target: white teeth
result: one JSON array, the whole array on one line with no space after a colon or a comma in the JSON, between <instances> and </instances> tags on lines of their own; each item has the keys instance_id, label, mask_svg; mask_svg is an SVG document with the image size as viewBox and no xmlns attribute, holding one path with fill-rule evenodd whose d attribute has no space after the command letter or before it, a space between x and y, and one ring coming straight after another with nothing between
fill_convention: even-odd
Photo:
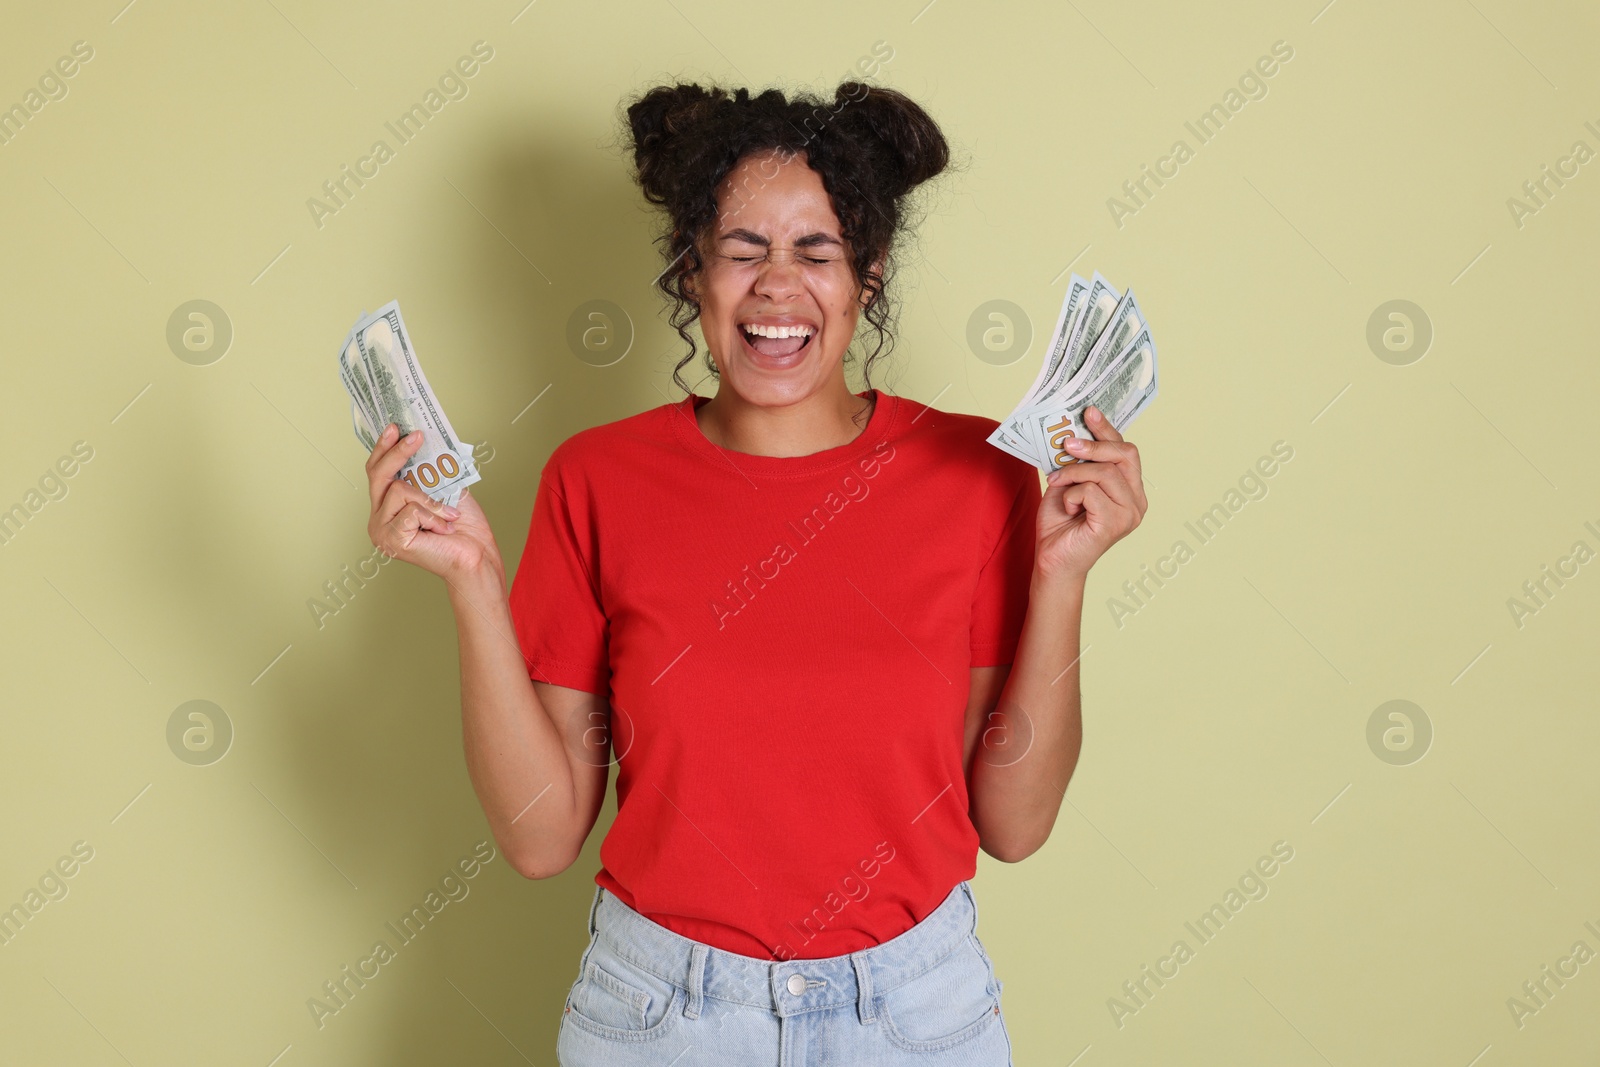
<instances>
[{"instance_id":1,"label":"white teeth","mask_svg":"<svg viewBox=\"0 0 1600 1067\"><path fill-rule=\"evenodd\" d=\"M794 336L802 337L811 335L814 331L812 327L803 325L797 326L768 326L754 323L742 325L742 329L751 334L772 338L784 338Z\"/></svg>"}]
</instances>

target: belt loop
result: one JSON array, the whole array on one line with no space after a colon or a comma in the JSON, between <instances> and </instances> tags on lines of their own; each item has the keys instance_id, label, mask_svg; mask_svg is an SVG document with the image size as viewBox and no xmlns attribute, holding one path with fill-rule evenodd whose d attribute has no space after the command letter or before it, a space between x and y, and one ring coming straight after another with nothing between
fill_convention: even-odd
<instances>
[{"instance_id":1,"label":"belt loop","mask_svg":"<svg viewBox=\"0 0 1600 1067\"><path fill-rule=\"evenodd\" d=\"M588 943L580 959L578 969L579 977L573 984L574 990L585 974L590 956L594 951L598 940L597 911L603 887L597 885L594 897L591 903L588 921L589 936Z\"/></svg>"},{"instance_id":2,"label":"belt loop","mask_svg":"<svg viewBox=\"0 0 1600 1067\"><path fill-rule=\"evenodd\" d=\"M858 989L858 1013L862 1024L872 1024L876 1018L870 963L861 951L850 956L856 974Z\"/></svg>"},{"instance_id":3,"label":"belt loop","mask_svg":"<svg viewBox=\"0 0 1600 1067\"><path fill-rule=\"evenodd\" d=\"M709 946L696 942L691 949L689 974L687 981L687 1002L684 1013L687 1018L698 1019L702 1010L705 963L709 950Z\"/></svg>"},{"instance_id":4,"label":"belt loop","mask_svg":"<svg viewBox=\"0 0 1600 1067\"><path fill-rule=\"evenodd\" d=\"M605 887L597 885L592 901L588 922L588 929L592 939L597 932L596 915L601 898Z\"/></svg>"},{"instance_id":5,"label":"belt loop","mask_svg":"<svg viewBox=\"0 0 1600 1067\"><path fill-rule=\"evenodd\" d=\"M978 914L975 894L971 887L969 880L963 880L960 884L966 894L971 905L972 913L972 932L976 932L978 924Z\"/></svg>"}]
</instances>

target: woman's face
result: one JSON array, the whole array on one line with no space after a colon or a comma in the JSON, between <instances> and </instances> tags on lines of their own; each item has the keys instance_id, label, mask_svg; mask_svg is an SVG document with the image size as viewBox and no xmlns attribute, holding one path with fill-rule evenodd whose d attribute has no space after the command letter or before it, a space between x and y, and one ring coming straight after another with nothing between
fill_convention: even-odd
<instances>
[{"instance_id":1,"label":"woman's face","mask_svg":"<svg viewBox=\"0 0 1600 1067\"><path fill-rule=\"evenodd\" d=\"M764 406L786 406L843 383L842 359L855 333L863 293L854 276L851 250L844 244L841 226L819 175L807 165L806 156L774 150L748 155L733 168L717 191L718 216L702 239L703 271L689 283L700 304L700 324L723 384L748 403Z\"/></svg>"}]
</instances>

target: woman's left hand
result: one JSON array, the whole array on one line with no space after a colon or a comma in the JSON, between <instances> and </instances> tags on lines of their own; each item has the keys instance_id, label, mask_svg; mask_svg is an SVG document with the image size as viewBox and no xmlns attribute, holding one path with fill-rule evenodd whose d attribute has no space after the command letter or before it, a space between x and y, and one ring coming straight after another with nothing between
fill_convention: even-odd
<instances>
[{"instance_id":1,"label":"woman's left hand","mask_svg":"<svg viewBox=\"0 0 1600 1067\"><path fill-rule=\"evenodd\" d=\"M1048 487L1039 505L1035 571L1043 577L1082 580L1091 567L1108 548L1139 525L1148 507L1137 448L1114 429L1100 410L1091 406L1084 411L1085 421L1097 439L1072 439L1067 448L1079 460L1049 474Z\"/></svg>"}]
</instances>

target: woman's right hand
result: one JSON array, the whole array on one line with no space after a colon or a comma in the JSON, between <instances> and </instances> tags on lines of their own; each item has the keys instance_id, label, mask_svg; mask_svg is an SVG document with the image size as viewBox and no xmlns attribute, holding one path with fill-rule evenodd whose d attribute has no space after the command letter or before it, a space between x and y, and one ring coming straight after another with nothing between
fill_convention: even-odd
<instances>
[{"instance_id":1,"label":"woman's right hand","mask_svg":"<svg viewBox=\"0 0 1600 1067\"><path fill-rule=\"evenodd\" d=\"M406 439L398 439L398 427L391 422L383 429L366 464L372 507L367 530L372 543L386 554L446 578L478 570L487 565L503 575L503 565L485 514L469 490L463 490L456 507L449 507L395 476L421 445L424 436L419 430Z\"/></svg>"}]
</instances>

